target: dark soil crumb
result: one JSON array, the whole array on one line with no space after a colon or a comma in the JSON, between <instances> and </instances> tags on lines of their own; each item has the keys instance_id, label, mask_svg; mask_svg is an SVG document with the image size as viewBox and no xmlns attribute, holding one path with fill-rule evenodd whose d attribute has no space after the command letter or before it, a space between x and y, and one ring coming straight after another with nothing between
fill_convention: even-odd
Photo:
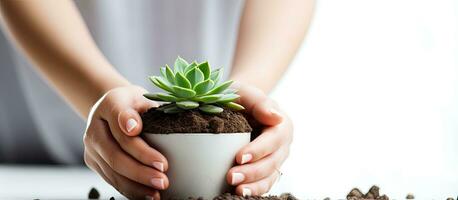
<instances>
[{"instance_id":1,"label":"dark soil crumb","mask_svg":"<svg viewBox=\"0 0 458 200\"><path fill-rule=\"evenodd\" d=\"M414 195L412 193L408 193L410 194L407 194L406 199L415 199Z\"/></svg>"},{"instance_id":2,"label":"dark soil crumb","mask_svg":"<svg viewBox=\"0 0 458 200\"><path fill-rule=\"evenodd\" d=\"M152 108L141 115L143 123L143 132L146 133L160 134L177 133L234 133L251 132L252 128L251 127L242 113L226 109L222 113L216 114L207 114L202 112L197 109L189 110L184 112L173 114L168 114L157 110L157 108Z\"/></svg>"},{"instance_id":3,"label":"dark soil crumb","mask_svg":"<svg viewBox=\"0 0 458 200\"><path fill-rule=\"evenodd\" d=\"M108 200L115 200L115 198L114 197L110 197L110 199Z\"/></svg>"},{"instance_id":4,"label":"dark soil crumb","mask_svg":"<svg viewBox=\"0 0 458 200\"><path fill-rule=\"evenodd\" d=\"M325 200L332 200L328 197L327 197L325 198L323 199Z\"/></svg>"},{"instance_id":5,"label":"dark soil crumb","mask_svg":"<svg viewBox=\"0 0 458 200\"><path fill-rule=\"evenodd\" d=\"M93 187L94 188L91 188L88 194L88 199L99 199L100 195L97 189Z\"/></svg>"},{"instance_id":6,"label":"dark soil crumb","mask_svg":"<svg viewBox=\"0 0 458 200\"><path fill-rule=\"evenodd\" d=\"M297 198L290 193L284 193L280 195L280 199L283 200L298 200L298 198Z\"/></svg>"},{"instance_id":7,"label":"dark soil crumb","mask_svg":"<svg viewBox=\"0 0 458 200\"><path fill-rule=\"evenodd\" d=\"M374 185L370 189L365 195L357 188L352 189L347 196L347 200L388 200L390 199L385 195L381 195L380 197L379 191L379 187Z\"/></svg>"},{"instance_id":8,"label":"dark soil crumb","mask_svg":"<svg viewBox=\"0 0 458 200\"><path fill-rule=\"evenodd\" d=\"M357 188L355 188L351 190L347 196L347 200L348 199L352 197L363 198L364 194Z\"/></svg>"}]
</instances>

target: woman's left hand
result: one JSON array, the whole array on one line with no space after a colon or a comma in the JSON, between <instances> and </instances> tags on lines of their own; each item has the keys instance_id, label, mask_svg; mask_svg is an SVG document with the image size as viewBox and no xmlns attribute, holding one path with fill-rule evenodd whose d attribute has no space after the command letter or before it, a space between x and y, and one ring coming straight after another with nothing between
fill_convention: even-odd
<instances>
[{"instance_id":1,"label":"woman's left hand","mask_svg":"<svg viewBox=\"0 0 458 200\"><path fill-rule=\"evenodd\" d=\"M236 89L238 89L241 96L239 103L243 105L248 113L257 121L265 126L260 135L250 143L241 149L236 155L236 161L238 165L235 166L228 171L227 180L229 184L236 186L236 194L244 196L257 195L261 195L268 192L272 186L280 176L280 167L288 156L293 134L293 128L292 123L288 116L279 109L277 104L262 91L252 86L240 85L235 85Z\"/></svg>"}]
</instances>

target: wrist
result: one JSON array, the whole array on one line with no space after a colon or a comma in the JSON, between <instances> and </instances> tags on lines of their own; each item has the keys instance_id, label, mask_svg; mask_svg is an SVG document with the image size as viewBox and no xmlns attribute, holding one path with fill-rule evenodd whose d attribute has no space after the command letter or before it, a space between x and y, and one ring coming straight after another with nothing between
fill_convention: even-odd
<instances>
[{"instance_id":1,"label":"wrist","mask_svg":"<svg viewBox=\"0 0 458 200\"><path fill-rule=\"evenodd\" d=\"M104 60L103 65L101 65L106 67L100 67L101 71L95 73L94 82L95 83L91 85L97 86L98 96L100 97L102 96L109 91L116 88L123 87L132 86L132 84L115 69L108 61Z\"/></svg>"}]
</instances>

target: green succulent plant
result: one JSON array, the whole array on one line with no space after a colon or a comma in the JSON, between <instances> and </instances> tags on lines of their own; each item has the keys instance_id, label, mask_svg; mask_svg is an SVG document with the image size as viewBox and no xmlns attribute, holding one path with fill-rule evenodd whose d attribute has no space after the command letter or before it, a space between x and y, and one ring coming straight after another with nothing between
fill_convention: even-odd
<instances>
[{"instance_id":1,"label":"green succulent plant","mask_svg":"<svg viewBox=\"0 0 458 200\"><path fill-rule=\"evenodd\" d=\"M178 56L174 64L173 70L167 65L160 69L161 76L150 76L149 80L155 85L166 92L144 94L144 97L156 101L168 102L170 103L157 109L167 113L176 113L192 109L198 109L206 113L214 114L222 112L226 108L234 110L243 110L244 107L234 102L241 96L236 94L237 91L228 87L234 82L231 80L220 83L223 72L222 68L212 70L208 62L199 63L193 62L189 64L187 61Z\"/></svg>"}]
</instances>

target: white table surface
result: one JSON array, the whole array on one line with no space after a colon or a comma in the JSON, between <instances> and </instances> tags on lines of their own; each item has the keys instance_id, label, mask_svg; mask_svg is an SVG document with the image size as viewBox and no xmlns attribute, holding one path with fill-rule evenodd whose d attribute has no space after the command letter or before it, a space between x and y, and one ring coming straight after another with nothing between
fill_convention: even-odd
<instances>
[{"instance_id":1,"label":"white table surface","mask_svg":"<svg viewBox=\"0 0 458 200\"><path fill-rule=\"evenodd\" d=\"M78 199L86 199L90 189L94 187L98 190L101 196L100 199L108 199L114 196L116 200L121 199L126 199L123 196L96 174L87 168L75 166L71 167L61 166L34 166L12 165L0 165L0 200L11 200L34 199L38 199L42 200L49 199L55 200Z\"/></svg>"},{"instance_id":2,"label":"white table surface","mask_svg":"<svg viewBox=\"0 0 458 200\"><path fill-rule=\"evenodd\" d=\"M114 189L98 176L87 168L79 167L60 167L26 166L10 166L0 165L0 199L4 200L11 199L33 199L37 198L41 199L86 199L89 191L91 187L95 187L99 192L101 196L101 199L108 199L113 196L117 199L125 199Z\"/></svg>"},{"instance_id":3,"label":"white table surface","mask_svg":"<svg viewBox=\"0 0 458 200\"><path fill-rule=\"evenodd\" d=\"M341 182L339 177L332 178L332 174L327 177L321 177L322 181L315 180L312 175L307 175L297 172L293 174L287 165L285 174L280 181L271 189L272 194L279 194L286 191L291 192L300 199L322 199L329 196L333 199L343 199L350 189L354 186L358 186L362 191L366 191L374 182L381 186L381 193L387 194L392 199L404 199L407 192L413 192L417 199L423 200L430 199L445 199L448 197L452 197L456 198L458 194L458 183L457 176L453 174L444 174L436 177L432 176L419 178L410 178L406 179L402 174L398 174L395 179L391 177L379 178L364 178L360 180L357 178L347 182ZM86 199L89 191L91 187L95 187L99 192L102 199L108 199L113 196L117 199L126 199L96 174L84 167L29 166L0 165L0 200L33 199L38 199L42 200L47 199Z\"/></svg>"}]
</instances>

